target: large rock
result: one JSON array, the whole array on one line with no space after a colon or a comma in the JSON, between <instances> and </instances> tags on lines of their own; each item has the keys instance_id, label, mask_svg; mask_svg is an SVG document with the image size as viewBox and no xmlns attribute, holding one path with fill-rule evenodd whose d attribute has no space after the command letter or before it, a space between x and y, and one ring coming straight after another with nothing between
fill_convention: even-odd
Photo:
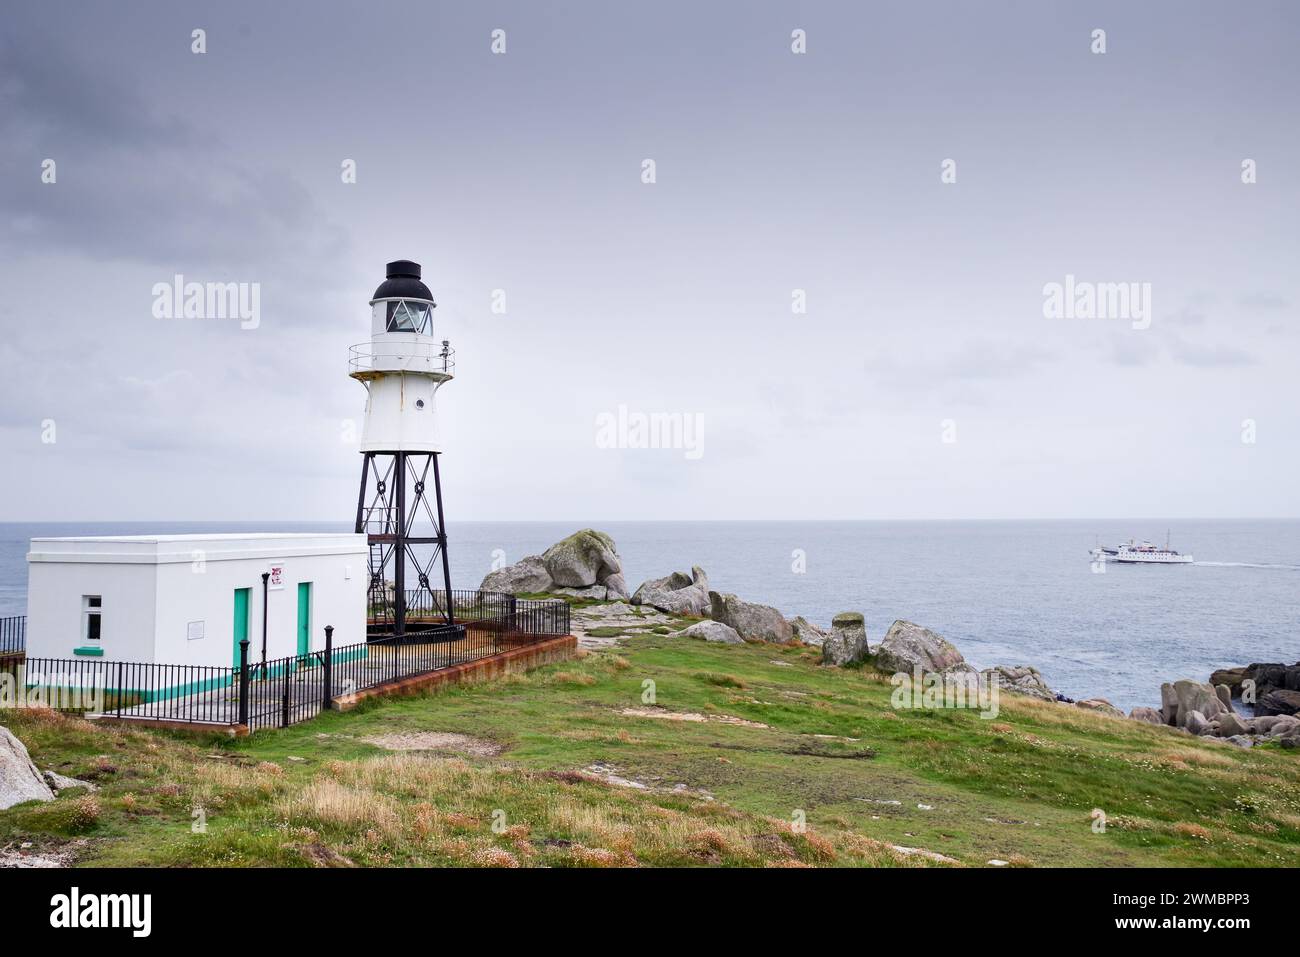
<instances>
[{"instance_id":1,"label":"large rock","mask_svg":"<svg viewBox=\"0 0 1300 957\"><path fill-rule=\"evenodd\" d=\"M632 604L649 605L662 611L670 613L703 617L709 614L711 607L710 590L706 573L698 566L693 566L689 576L680 572L675 572L663 578L649 580L641 584L631 598Z\"/></svg>"},{"instance_id":2,"label":"large rock","mask_svg":"<svg viewBox=\"0 0 1300 957\"><path fill-rule=\"evenodd\" d=\"M863 614L856 612L846 612L835 615L830 633L825 636L822 646L822 662L827 665L842 666L859 662L865 659L869 654L869 650Z\"/></svg>"},{"instance_id":3,"label":"large rock","mask_svg":"<svg viewBox=\"0 0 1300 957\"><path fill-rule=\"evenodd\" d=\"M1225 684L1213 684L1214 689L1220 701L1224 706L1227 711L1232 711L1232 694L1230 688Z\"/></svg>"},{"instance_id":4,"label":"large rock","mask_svg":"<svg viewBox=\"0 0 1300 957\"><path fill-rule=\"evenodd\" d=\"M27 801L50 801L54 799L54 794L41 772L32 761L25 745L6 728L0 726L0 811Z\"/></svg>"},{"instance_id":5,"label":"large rock","mask_svg":"<svg viewBox=\"0 0 1300 957\"><path fill-rule=\"evenodd\" d=\"M1165 724L1176 727L1178 710L1177 697L1172 683L1167 682L1161 684L1160 692L1161 696L1161 711Z\"/></svg>"},{"instance_id":6,"label":"large rock","mask_svg":"<svg viewBox=\"0 0 1300 957\"><path fill-rule=\"evenodd\" d=\"M582 588L597 584L605 584L609 577L622 574L621 564L613 539L607 534L591 529L583 529L554 544L543 553L541 560L554 583L562 587Z\"/></svg>"},{"instance_id":7,"label":"large rock","mask_svg":"<svg viewBox=\"0 0 1300 957\"><path fill-rule=\"evenodd\" d=\"M1261 716L1247 720L1247 726L1252 733L1268 735L1285 733L1300 725L1300 719L1293 716Z\"/></svg>"},{"instance_id":8,"label":"large rock","mask_svg":"<svg viewBox=\"0 0 1300 957\"><path fill-rule=\"evenodd\" d=\"M798 616L790 621L795 640L805 645L822 647L828 633L818 626L810 622L802 616Z\"/></svg>"},{"instance_id":9,"label":"large rock","mask_svg":"<svg viewBox=\"0 0 1300 957\"><path fill-rule=\"evenodd\" d=\"M1240 695L1240 686L1245 677L1246 668L1242 667L1222 669L1214 671L1209 678L1211 685L1226 685L1234 695Z\"/></svg>"},{"instance_id":10,"label":"large rock","mask_svg":"<svg viewBox=\"0 0 1300 957\"><path fill-rule=\"evenodd\" d=\"M710 617L714 620L727 624L740 634L744 640L752 642L763 641L787 644L793 641L793 630L790 624L778 610L769 606L743 601L733 594L710 591Z\"/></svg>"},{"instance_id":11,"label":"large rock","mask_svg":"<svg viewBox=\"0 0 1300 957\"><path fill-rule=\"evenodd\" d=\"M1192 710L1180 713L1180 727L1194 735L1206 735L1212 733L1213 729L1209 722L1199 710Z\"/></svg>"},{"instance_id":12,"label":"large rock","mask_svg":"<svg viewBox=\"0 0 1300 957\"><path fill-rule=\"evenodd\" d=\"M701 639L706 641L730 644L743 644L744 640L733 628L720 622L708 620L693 624L677 634L682 637Z\"/></svg>"},{"instance_id":13,"label":"large rock","mask_svg":"<svg viewBox=\"0 0 1300 957\"><path fill-rule=\"evenodd\" d=\"M1199 713L1204 721L1208 721L1228 711L1212 685L1187 679L1181 679L1173 682L1173 694L1176 711L1173 722L1178 727L1186 728L1186 716L1193 712Z\"/></svg>"},{"instance_id":14,"label":"large rock","mask_svg":"<svg viewBox=\"0 0 1300 957\"><path fill-rule=\"evenodd\" d=\"M1165 721L1162 712L1153 708L1140 706L1132 709L1128 718L1135 720L1156 725L1164 725Z\"/></svg>"},{"instance_id":15,"label":"large rock","mask_svg":"<svg viewBox=\"0 0 1300 957\"><path fill-rule=\"evenodd\" d=\"M605 578L603 584L607 591L607 597L611 600L625 600L629 598L629 594L624 576L620 573L615 573Z\"/></svg>"},{"instance_id":16,"label":"large rock","mask_svg":"<svg viewBox=\"0 0 1300 957\"><path fill-rule=\"evenodd\" d=\"M1228 712L1221 716L1218 723L1218 736L1227 738L1242 735L1248 733L1248 725L1234 712Z\"/></svg>"},{"instance_id":17,"label":"large rock","mask_svg":"<svg viewBox=\"0 0 1300 957\"><path fill-rule=\"evenodd\" d=\"M1261 716L1293 715L1300 711L1300 691L1294 691L1280 688L1276 688L1258 698L1255 709L1257 714Z\"/></svg>"},{"instance_id":18,"label":"large rock","mask_svg":"<svg viewBox=\"0 0 1300 957\"><path fill-rule=\"evenodd\" d=\"M918 666L923 673L950 673L974 671L955 647L936 633L908 621L898 620L893 623L876 651L876 666L886 672L913 672Z\"/></svg>"},{"instance_id":19,"label":"large rock","mask_svg":"<svg viewBox=\"0 0 1300 957\"><path fill-rule=\"evenodd\" d=\"M997 681L999 690L1025 695L1048 701L1057 701L1055 692L1048 686L1037 669L1027 665L1017 666L998 665L981 673L991 679Z\"/></svg>"},{"instance_id":20,"label":"large rock","mask_svg":"<svg viewBox=\"0 0 1300 957\"><path fill-rule=\"evenodd\" d=\"M1121 718L1125 717L1122 711L1107 700L1102 698L1091 698L1079 700L1075 702L1076 706L1084 709L1111 716Z\"/></svg>"},{"instance_id":21,"label":"large rock","mask_svg":"<svg viewBox=\"0 0 1300 957\"><path fill-rule=\"evenodd\" d=\"M554 584L542 561L541 556L527 556L518 562L489 573L483 580L479 587L481 591L500 592L514 595L526 593L548 592L553 589Z\"/></svg>"}]
</instances>

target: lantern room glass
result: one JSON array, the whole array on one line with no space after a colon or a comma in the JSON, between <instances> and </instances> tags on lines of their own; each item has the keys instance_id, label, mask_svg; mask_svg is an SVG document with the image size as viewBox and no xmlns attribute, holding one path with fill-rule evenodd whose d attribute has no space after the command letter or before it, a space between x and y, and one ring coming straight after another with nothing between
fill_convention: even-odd
<instances>
[{"instance_id":1,"label":"lantern room glass","mask_svg":"<svg viewBox=\"0 0 1300 957\"><path fill-rule=\"evenodd\" d=\"M412 332L427 335L431 334L431 309L428 303L410 300L394 300L387 303L387 313L386 332Z\"/></svg>"}]
</instances>

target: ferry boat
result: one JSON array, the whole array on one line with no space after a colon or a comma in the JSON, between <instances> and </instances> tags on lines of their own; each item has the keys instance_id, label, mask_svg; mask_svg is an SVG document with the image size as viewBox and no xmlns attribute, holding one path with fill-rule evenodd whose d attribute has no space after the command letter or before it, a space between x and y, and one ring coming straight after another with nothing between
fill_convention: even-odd
<instances>
[{"instance_id":1,"label":"ferry boat","mask_svg":"<svg viewBox=\"0 0 1300 957\"><path fill-rule=\"evenodd\" d=\"M1127 564L1191 564L1194 556L1181 554L1169 547L1168 535L1166 545L1162 548L1147 541L1139 543L1132 539L1127 543L1121 543L1115 549L1099 546L1092 550L1093 560Z\"/></svg>"}]
</instances>

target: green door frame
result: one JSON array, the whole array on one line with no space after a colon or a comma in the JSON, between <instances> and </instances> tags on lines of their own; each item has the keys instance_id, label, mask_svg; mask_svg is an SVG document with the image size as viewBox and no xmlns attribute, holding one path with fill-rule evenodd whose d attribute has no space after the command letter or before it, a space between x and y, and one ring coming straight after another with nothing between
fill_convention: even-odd
<instances>
[{"instance_id":1,"label":"green door frame","mask_svg":"<svg viewBox=\"0 0 1300 957\"><path fill-rule=\"evenodd\" d=\"M238 668L240 664L240 642L248 638L249 612L251 588L236 588L234 592L233 659L233 667Z\"/></svg>"},{"instance_id":2,"label":"green door frame","mask_svg":"<svg viewBox=\"0 0 1300 957\"><path fill-rule=\"evenodd\" d=\"M310 654L310 618L312 582L299 582L297 593L297 652L302 665L306 666L311 663L307 658Z\"/></svg>"}]
</instances>

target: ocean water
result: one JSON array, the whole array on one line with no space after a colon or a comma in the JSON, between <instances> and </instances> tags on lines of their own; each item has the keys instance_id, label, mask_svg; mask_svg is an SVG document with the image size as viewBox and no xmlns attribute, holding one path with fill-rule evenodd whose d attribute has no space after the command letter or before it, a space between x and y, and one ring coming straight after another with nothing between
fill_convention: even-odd
<instances>
[{"instance_id":1,"label":"ocean water","mask_svg":"<svg viewBox=\"0 0 1300 957\"><path fill-rule=\"evenodd\" d=\"M1300 661L1300 520L1106 520L1098 521L800 522L588 522L615 537L630 586L697 563L706 570L714 588L778 607L789 617L799 614L825 626L838 611L863 611L871 643L877 642L895 619L909 619L945 635L974 665L1033 664L1054 688L1074 698L1100 696L1125 709L1141 704L1159 704L1159 683L1185 676L1204 680L1214 668L1258 661ZM25 613L28 542L35 536L253 531L350 531L349 522L332 523L118 523L0 524L0 616ZM453 588L476 588L498 553L507 561L540 552L581 523L454 523L448 527ZM1172 529L1174 548L1197 557L1194 566L1155 567L1106 565L1104 573L1095 573L1088 553L1099 537L1103 545L1143 536L1163 543L1167 526Z\"/></svg>"}]
</instances>

